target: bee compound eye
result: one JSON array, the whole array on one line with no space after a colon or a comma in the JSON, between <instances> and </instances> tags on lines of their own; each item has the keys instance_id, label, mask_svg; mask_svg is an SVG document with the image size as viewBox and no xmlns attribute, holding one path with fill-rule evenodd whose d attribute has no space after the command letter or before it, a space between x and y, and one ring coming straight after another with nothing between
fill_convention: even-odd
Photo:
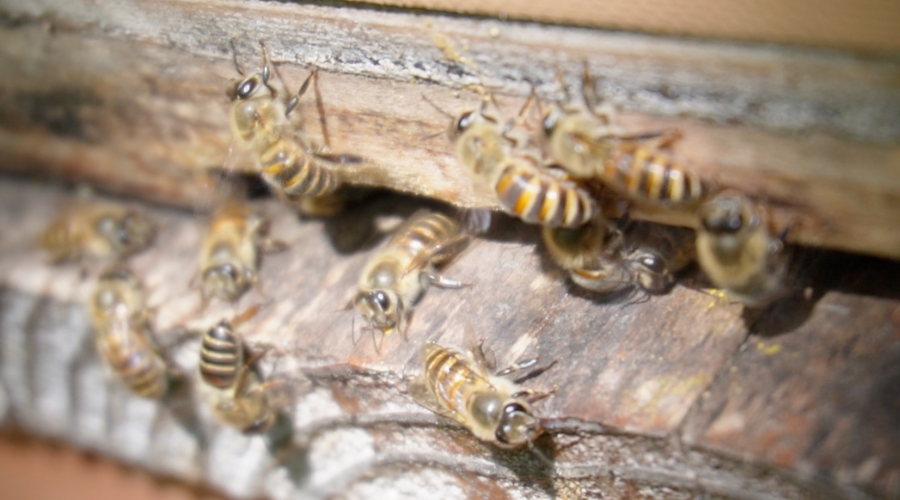
<instances>
[{"instance_id":1,"label":"bee compound eye","mask_svg":"<svg viewBox=\"0 0 900 500\"><path fill-rule=\"evenodd\" d=\"M386 293L380 291L375 293L373 298L375 303L383 310L389 309L391 303L390 299Z\"/></svg>"},{"instance_id":2,"label":"bee compound eye","mask_svg":"<svg viewBox=\"0 0 900 500\"><path fill-rule=\"evenodd\" d=\"M471 125L472 119L472 112L467 112L462 115L457 122L456 128L458 133L461 133L468 129Z\"/></svg>"},{"instance_id":3,"label":"bee compound eye","mask_svg":"<svg viewBox=\"0 0 900 500\"><path fill-rule=\"evenodd\" d=\"M242 99L246 99L253 93L257 86L256 78L251 78L241 83L238 88L236 94L238 98Z\"/></svg>"}]
</instances>

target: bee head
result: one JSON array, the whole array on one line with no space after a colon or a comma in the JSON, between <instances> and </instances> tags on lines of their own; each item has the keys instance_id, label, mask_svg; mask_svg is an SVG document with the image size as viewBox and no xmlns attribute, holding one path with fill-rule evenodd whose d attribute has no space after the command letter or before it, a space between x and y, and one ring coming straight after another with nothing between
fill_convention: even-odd
<instances>
[{"instance_id":1,"label":"bee head","mask_svg":"<svg viewBox=\"0 0 900 500\"><path fill-rule=\"evenodd\" d=\"M360 292L357 296L354 302L357 309L374 327L382 330L386 330L397 327L402 310L402 306L396 293L390 290L384 290L381 289L368 292Z\"/></svg>"},{"instance_id":2,"label":"bee head","mask_svg":"<svg viewBox=\"0 0 900 500\"><path fill-rule=\"evenodd\" d=\"M155 227L144 217L137 213L129 212L121 221L111 216L103 217L97 221L97 231L106 238L117 254L127 255L148 245L154 237Z\"/></svg>"},{"instance_id":3,"label":"bee head","mask_svg":"<svg viewBox=\"0 0 900 500\"><path fill-rule=\"evenodd\" d=\"M700 210L700 218L702 227L708 232L725 235L732 235L744 232L759 225L759 216L749 201L741 196L729 194L725 194L714 199L702 206Z\"/></svg>"},{"instance_id":4,"label":"bee head","mask_svg":"<svg viewBox=\"0 0 900 500\"><path fill-rule=\"evenodd\" d=\"M512 401L503 406L495 433L495 437L500 444L511 448L532 443L543 431L541 424L531 413L530 409L523 402L517 401Z\"/></svg>"},{"instance_id":5,"label":"bee head","mask_svg":"<svg viewBox=\"0 0 900 500\"><path fill-rule=\"evenodd\" d=\"M100 277L90 305L94 316L111 316L117 308L125 308L129 310L136 310L143 306L144 299L141 285L133 275L125 267L115 266L103 272Z\"/></svg>"},{"instance_id":6,"label":"bee head","mask_svg":"<svg viewBox=\"0 0 900 500\"><path fill-rule=\"evenodd\" d=\"M202 276L202 292L204 297L215 296L225 300L236 300L249 286L250 282L249 269L242 273L233 263L225 263L210 267L204 270Z\"/></svg>"},{"instance_id":7,"label":"bee head","mask_svg":"<svg viewBox=\"0 0 900 500\"><path fill-rule=\"evenodd\" d=\"M664 258L654 251L650 250L643 250L638 252L632 263L636 279L641 287L645 290L652 293L661 293L666 291L673 284L673 276L669 273Z\"/></svg>"}]
</instances>

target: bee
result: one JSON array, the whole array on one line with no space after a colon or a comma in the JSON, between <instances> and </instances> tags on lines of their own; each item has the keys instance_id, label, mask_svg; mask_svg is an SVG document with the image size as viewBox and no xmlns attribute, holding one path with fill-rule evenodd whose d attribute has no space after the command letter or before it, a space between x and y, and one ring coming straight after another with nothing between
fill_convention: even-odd
<instances>
[{"instance_id":1,"label":"bee","mask_svg":"<svg viewBox=\"0 0 900 500\"><path fill-rule=\"evenodd\" d=\"M421 379L410 386L410 392L420 405L438 414L452 419L463 425L477 438L505 449L514 449L527 444L530 448L543 431L540 421L533 415L532 400L545 396L523 388L506 376L517 370L533 365L536 359L491 374L485 366L483 353L464 352L428 341L421 352L424 365Z\"/></svg>"},{"instance_id":2,"label":"bee","mask_svg":"<svg viewBox=\"0 0 900 500\"><path fill-rule=\"evenodd\" d=\"M270 390L271 384L262 382L259 375L252 367L254 363L263 353L249 355L241 340L233 329L257 313L258 306L247 310L232 321L223 320L205 332L201 342L200 360L198 369L200 377L209 395L210 402L217 417L226 423L246 433L264 433L271 428L277 419L278 413L275 402Z\"/></svg>"},{"instance_id":3,"label":"bee","mask_svg":"<svg viewBox=\"0 0 900 500\"><path fill-rule=\"evenodd\" d=\"M621 231L598 214L585 225L577 228L557 228L543 227L542 236L550 257L561 267L568 272L573 283L585 289L606 294L620 292L630 288L632 283L631 274L621 259L623 244L623 236Z\"/></svg>"},{"instance_id":4,"label":"bee","mask_svg":"<svg viewBox=\"0 0 900 500\"><path fill-rule=\"evenodd\" d=\"M693 234L689 229L620 221L618 225L613 225L598 216L591 222L577 229L544 228L542 236L551 258L568 272L573 283L585 289L607 294L623 292L636 286L648 293L658 294L667 292L674 284L677 274L693 262L694 248Z\"/></svg>"},{"instance_id":5,"label":"bee","mask_svg":"<svg viewBox=\"0 0 900 500\"><path fill-rule=\"evenodd\" d=\"M147 247L155 236L155 226L141 213L119 205L95 203L77 205L66 210L47 226L39 240L38 245L48 252L50 261L56 263L88 257L101 258L123 258Z\"/></svg>"},{"instance_id":6,"label":"bee","mask_svg":"<svg viewBox=\"0 0 900 500\"><path fill-rule=\"evenodd\" d=\"M638 223L626 233L626 246L634 247L622 257L625 266L630 269L634 283L646 292L656 294L664 293L672 288L679 273L693 263L695 256L695 235L691 229L646 223Z\"/></svg>"},{"instance_id":7,"label":"bee","mask_svg":"<svg viewBox=\"0 0 900 500\"><path fill-rule=\"evenodd\" d=\"M145 297L141 285L131 273L121 268L107 270L100 276L97 286L89 302L89 313L94 327L94 340L100 356L130 390L141 397L160 399L167 393L170 385L169 371L157 345L151 336L148 312L145 305Z\"/></svg>"},{"instance_id":8,"label":"bee","mask_svg":"<svg viewBox=\"0 0 900 500\"><path fill-rule=\"evenodd\" d=\"M353 301L356 308L372 326L386 333L409 322L413 305L430 285L442 288L462 288L464 283L439 275L436 269L454 258L468 243L470 237L462 231L460 224L444 214L420 210L396 230L384 248L369 260L363 271L358 286L358 291Z\"/></svg>"},{"instance_id":9,"label":"bee","mask_svg":"<svg viewBox=\"0 0 900 500\"><path fill-rule=\"evenodd\" d=\"M503 210L529 224L540 224L552 227L578 227L590 220L597 209L591 196L574 182L554 175L539 166L536 158L514 153L515 140L506 134L516 120L502 127L494 112L488 106L492 99L482 87L474 87L483 95L480 109L466 111L455 119L450 131L451 140L455 143L456 156L475 183L485 186L494 193ZM519 115L523 114L530 104L530 98ZM450 115L436 107L442 114Z\"/></svg>"},{"instance_id":10,"label":"bee","mask_svg":"<svg viewBox=\"0 0 900 500\"><path fill-rule=\"evenodd\" d=\"M658 138L660 134L625 136L613 123L613 109L597 106L593 80L585 68L582 83L582 103L569 99L565 107L554 106L544 115L543 126L550 155L574 177L580 179L597 179L614 191L636 202L660 206L693 206L707 196L708 187L694 170L662 150L664 146L679 138L678 134L662 134L663 138L656 147L647 146L647 138Z\"/></svg>"},{"instance_id":11,"label":"bee","mask_svg":"<svg viewBox=\"0 0 900 500\"><path fill-rule=\"evenodd\" d=\"M784 249L783 239L771 235L762 211L742 195L725 191L700 207L700 228L697 234L696 245L699 264L711 281L736 299L751 307L764 307L787 292L785 284L788 267L788 259Z\"/></svg>"},{"instance_id":12,"label":"bee","mask_svg":"<svg viewBox=\"0 0 900 500\"><path fill-rule=\"evenodd\" d=\"M263 66L261 71L245 76L237 61L236 51L234 58L235 68L242 77L229 86L226 94L233 102L230 115L233 134L255 154L261 177L279 197L291 201L304 197L319 197L331 194L341 185L341 179L334 169L338 162L330 162L327 156L316 152L300 135L290 120L290 114L296 107L300 98L307 90L312 79L317 77L317 70L313 71L301 86L297 94L290 97L284 84L272 81L271 77L274 70L269 62L267 51L263 44ZM344 155L335 159L345 159Z\"/></svg>"},{"instance_id":13,"label":"bee","mask_svg":"<svg viewBox=\"0 0 900 500\"><path fill-rule=\"evenodd\" d=\"M235 301L251 286L258 286L258 271L260 251L280 248L281 243L271 241L265 237L268 227L268 219L262 214L255 211L248 205L242 202L231 201L226 203L215 212L209 222L208 230L201 244L200 261L200 283L201 295L205 303L210 297L217 297L223 300Z\"/></svg>"}]
</instances>

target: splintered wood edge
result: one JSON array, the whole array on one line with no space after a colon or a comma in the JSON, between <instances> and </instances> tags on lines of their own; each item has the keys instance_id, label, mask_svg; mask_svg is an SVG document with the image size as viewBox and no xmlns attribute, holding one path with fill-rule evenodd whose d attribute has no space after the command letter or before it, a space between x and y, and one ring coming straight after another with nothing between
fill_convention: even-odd
<instances>
[{"instance_id":1,"label":"splintered wood edge","mask_svg":"<svg viewBox=\"0 0 900 500\"><path fill-rule=\"evenodd\" d=\"M542 97L561 98L555 72L562 71L574 88L584 61L600 78L598 90L605 99L625 109L620 118L626 130L641 131L676 128L684 134L673 152L719 186L744 190L767 206L776 229L791 227L787 238L798 243L900 258L900 149L900 92L895 87L900 68L895 62L792 49L714 44L589 30L356 9L249 2L123 2L110 4L104 15L81 2L46 1L42 7L20 0L3 7L16 22L0 30L0 64L22 70L0 75L5 91L1 104L10 118L0 125L2 169L47 174L158 202L194 207L209 192L204 172L213 167L248 171L253 163L234 146L229 128L224 88L236 76L228 43L235 40L241 64L250 71L260 65L258 41L264 39L288 86L295 89L313 66L321 68L320 85L332 151L366 158L362 164L340 166L341 173L350 183L385 187L463 206L498 207L487 191L475 187L454 158L446 133L450 120L422 100L423 95L453 115L476 104L477 97L457 89L480 82L495 90L504 113L514 115L534 81ZM693 227L696 221L690 212L634 210L634 217ZM306 96L300 109L305 131L317 141L321 137L314 105Z\"/></svg>"}]
</instances>

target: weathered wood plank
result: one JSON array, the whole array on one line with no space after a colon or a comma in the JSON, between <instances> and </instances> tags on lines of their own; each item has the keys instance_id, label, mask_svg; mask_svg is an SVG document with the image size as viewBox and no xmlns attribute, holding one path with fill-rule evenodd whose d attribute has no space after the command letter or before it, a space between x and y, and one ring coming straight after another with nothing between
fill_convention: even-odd
<instances>
[{"instance_id":1,"label":"weathered wood plank","mask_svg":"<svg viewBox=\"0 0 900 500\"><path fill-rule=\"evenodd\" d=\"M801 470L805 475L838 478L846 482L871 485L871 491L887 492L889 498L900 494L900 463L895 450L900 449L900 429L897 418L900 405L900 308L897 303L896 281L900 276L900 268L895 263L874 269L863 259L846 259L823 262L822 272L833 290L819 300L810 318L794 329L790 317L803 308L797 304L783 304L780 313L761 321L739 353L701 401L696 412L685 422L685 441L736 455Z\"/></svg>"},{"instance_id":2,"label":"weathered wood plank","mask_svg":"<svg viewBox=\"0 0 900 500\"><path fill-rule=\"evenodd\" d=\"M564 70L573 85L583 60L600 76L599 93L627 111L622 117L625 128L637 131L676 127L685 134L675 151L723 187L744 189L773 207L776 225L795 224L789 238L802 243L900 257L900 202L900 90L896 85L900 72L895 60L791 49L714 44L578 29L345 8L258 2L126 2L106 4L101 11L87 3L44 0L40 2L6 1L0 37L0 63L9 70L0 77L0 166L7 170L46 174L99 185L107 190L185 206L201 197L206 184L198 173L212 167L249 168L247 158L227 154L232 143L226 113L229 105L222 92L235 73L230 61L229 41L236 38L244 66L258 65L257 40L265 39L286 80L296 87L312 64L322 69L321 88L334 151L361 155L372 162L341 169L352 182L389 187L466 206L496 206L484 191L476 190L453 158L445 136L426 138L446 128L448 119L421 101L423 94L453 113L474 104L474 96L452 97L449 89L480 81L498 90L504 111L514 114L533 81L543 95L559 97L554 72ZM635 217L686 225L695 223L687 213L634 213ZM317 135L315 108L307 101L302 113L312 135ZM464 59L454 63L437 44L451 43Z\"/></svg>"},{"instance_id":3,"label":"weathered wood plank","mask_svg":"<svg viewBox=\"0 0 900 500\"><path fill-rule=\"evenodd\" d=\"M286 208L271 202L264 204L273 216L272 234L292 245L288 251L263 257L261 276L266 299L253 292L234 305L216 304L198 313L199 293L190 287L204 218L164 209L148 210L161 229L154 247L132 258L131 267L147 283L150 307L158 307L155 328L178 368L191 375L196 369L198 338L186 334L259 302L267 306L241 329L252 349L269 348L260 366L265 375L288 382L294 445L276 462L261 438L247 438L215 423L202 401L189 394L160 405L136 399L106 376L89 348L90 329L83 304L97 269L84 278L76 266L49 267L29 243L69 196L53 189L6 179L0 184L0 256L0 379L8 402L5 421L38 435L54 437L164 475L204 483L235 497L308 498L401 498L401 484L422 491L447 491L447 498L566 498L580 495L630 499L659 494L675 498L858 498L866 487L885 499L896 494L894 484L838 474L840 448L827 445L807 459L817 471L836 471L826 478L807 475L807 465L781 462L761 443L722 454L705 450L716 445L714 421L700 419L708 407L702 395L731 376L762 398L772 390L752 368L732 373L726 367L746 335L739 306L720 304L716 298L681 286L669 295L634 304L606 303L568 288L535 246L535 230L509 220L461 256L446 273L474 285L459 291L430 290L418 306L407 337L388 336L380 356L367 336L353 342L353 311L343 310L364 263L374 249L365 227L382 227L419 208L414 200L377 199L332 221L299 221ZM504 453L474 440L467 432L417 406L405 391L421 342L429 338L460 345L469 324L503 363L535 353L558 363L526 385L557 392L536 405L550 432L537 446L555 462L546 466L526 452ZM823 306L837 299L853 318L880 318L897 300L875 299L862 295L827 292L808 321L820 333L813 340L801 329L795 338L800 359L783 365L785 380L799 374L838 384L843 372L831 373L833 350L816 348L818 337L849 339L869 348L855 369L859 379L884 388L834 402L834 410L854 417L872 414L870 436L889 436L896 431L896 409L877 402L889 386L877 367L890 366L899 340L882 336L871 345L867 328L847 329ZM879 477L897 473L897 447L863 440L850 462L874 457L880 461ZM775 434L820 428L794 429L789 418L769 422ZM691 430L682 444L678 438L685 420ZM730 364L738 363L755 344L750 342ZM795 341L790 331L782 342Z\"/></svg>"},{"instance_id":4,"label":"weathered wood plank","mask_svg":"<svg viewBox=\"0 0 900 500\"><path fill-rule=\"evenodd\" d=\"M847 0L832 0L825 2L806 0L776 1L772 0L737 6L713 1L680 0L676 1L610 1L598 3L587 0L537 0L525 4L494 0L371 0L363 3L474 14L496 17L646 32L771 43L790 43L891 53L900 50L900 37L895 28L900 16L900 7L890 2Z\"/></svg>"}]
</instances>

